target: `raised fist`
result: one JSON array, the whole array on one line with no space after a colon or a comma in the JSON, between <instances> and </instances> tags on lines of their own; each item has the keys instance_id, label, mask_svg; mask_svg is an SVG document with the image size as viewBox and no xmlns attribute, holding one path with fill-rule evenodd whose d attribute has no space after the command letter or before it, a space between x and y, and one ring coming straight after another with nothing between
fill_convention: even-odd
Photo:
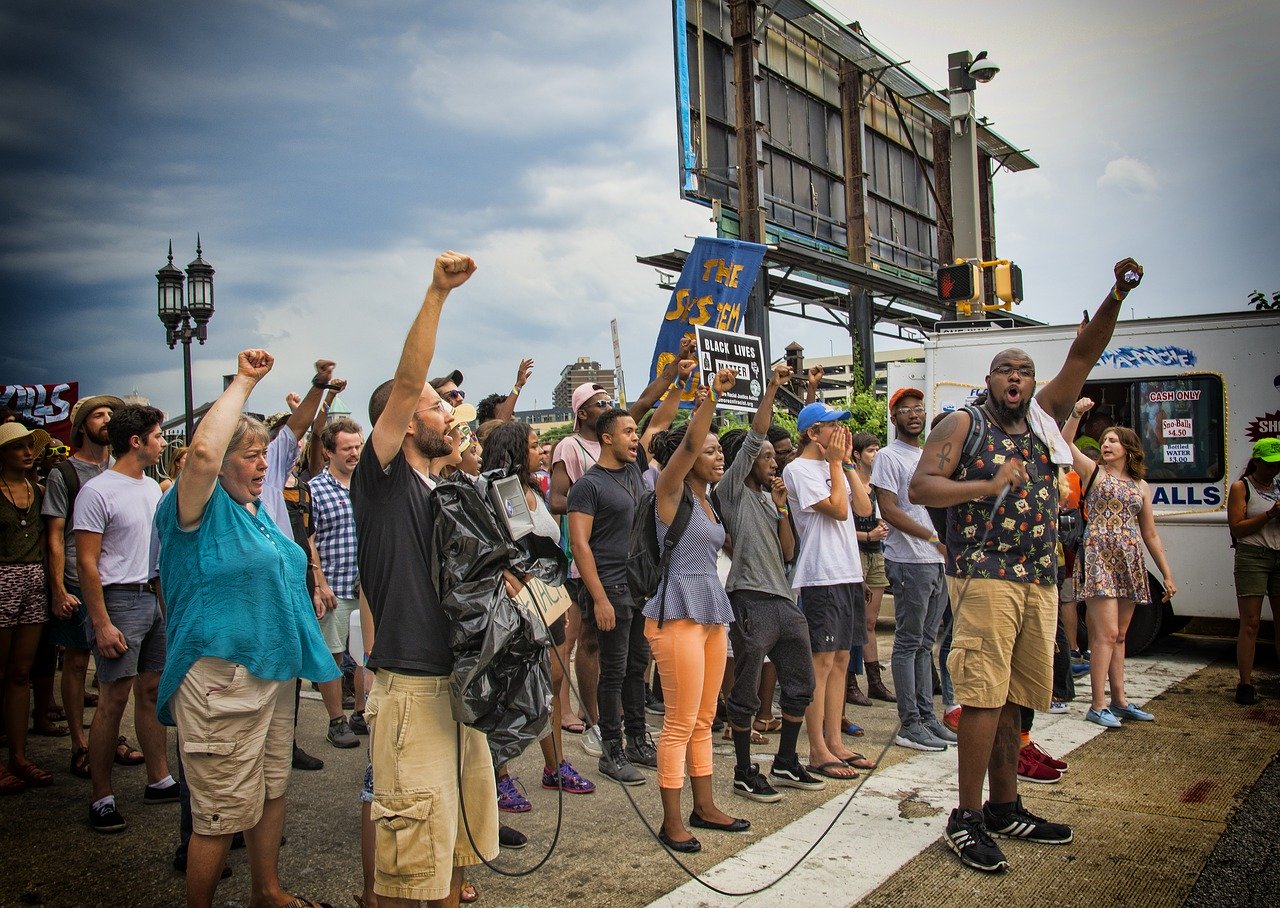
<instances>
[{"instance_id":1,"label":"raised fist","mask_svg":"<svg viewBox=\"0 0 1280 908\"><path fill-rule=\"evenodd\" d=\"M810 386L816 386L821 381L825 374L824 366L820 365L813 365L808 370L808 382Z\"/></svg>"},{"instance_id":2,"label":"raised fist","mask_svg":"<svg viewBox=\"0 0 1280 908\"><path fill-rule=\"evenodd\" d=\"M725 368L719 370L714 377L714 389L717 395L721 395L731 390L735 387L739 377L738 373L733 368Z\"/></svg>"},{"instance_id":3,"label":"raised fist","mask_svg":"<svg viewBox=\"0 0 1280 908\"><path fill-rule=\"evenodd\" d=\"M454 289L466 282L476 270L476 263L469 256L451 251L446 251L437 257L434 267L432 281L432 286L438 290L447 291Z\"/></svg>"},{"instance_id":4,"label":"raised fist","mask_svg":"<svg viewBox=\"0 0 1280 908\"><path fill-rule=\"evenodd\" d=\"M1126 258L1114 265L1115 285L1122 293L1126 293L1137 287L1143 277L1144 271L1143 267L1132 258Z\"/></svg>"},{"instance_id":5,"label":"raised fist","mask_svg":"<svg viewBox=\"0 0 1280 908\"><path fill-rule=\"evenodd\" d=\"M237 374L251 379L256 382L260 380L270 372L274 362L273 356L265 350L256 348L242 351L238 356L237 369Z\"/></svg>"},{"instance_id":6,"label":"raised fist","mask_svg":"<svg viewBox=\"0 0 1280 908\"><path fill-rule=\"evenodd\" d=\"M1086 396L1078 400L1074 406L1073 414L1080 418L1095 406L1094 401Z\"/></svg>"},{"instance_id":7,"label":"raised fist","mask_svg":"<svg viewBox=\"0 0 1280 908\"><path fill-rule=\"evenodd\" d=\"M783 386L792 378L793 370L784 361L773 365L773 375L772 379L775 384L779 386Z\"/></svg>"}]
</instances>

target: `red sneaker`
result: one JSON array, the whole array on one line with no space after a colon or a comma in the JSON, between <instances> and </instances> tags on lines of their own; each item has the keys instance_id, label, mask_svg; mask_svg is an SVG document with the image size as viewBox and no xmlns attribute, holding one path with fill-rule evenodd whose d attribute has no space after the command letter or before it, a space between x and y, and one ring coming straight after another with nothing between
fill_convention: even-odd
<instances>
[{"instance_id":1,"label":"red sneaker","mask_svg":"<svg viewBox=\"0 0 1280 908\"><path fill-rule=\"evenodd\" d=\"M1029 746L1022 748L1019 753L1017 772L1017 777L1020 781L1042 784L1051 784L1060 782L1062 773L1041 762L1029 751Z\"/></svg>"},{"instance_id":2,"label":"red sneaker","mask_svg":"<svg viewBox=\"0 0 1280 908\"><path fill-rule=\"evenodd\" d=\"M962 707L957 705L948 710L944 713L942 721L945 726L954 733L958 733L960 716L962 711Z\"/></svg>"},{"instance_id":3,"label":"red sneaker","mask_svg":"<svg viewBox=\"0 0 1280 908\"><path fill-rule=\"evenodd\" d=\"M1055 758L1042 749L1035 742L1031 742L1022 749L1028 751L1041 763L1061 773L1065 773L1069 769L1069 764L1065 761Z\"/></svg>"}]
</instances>

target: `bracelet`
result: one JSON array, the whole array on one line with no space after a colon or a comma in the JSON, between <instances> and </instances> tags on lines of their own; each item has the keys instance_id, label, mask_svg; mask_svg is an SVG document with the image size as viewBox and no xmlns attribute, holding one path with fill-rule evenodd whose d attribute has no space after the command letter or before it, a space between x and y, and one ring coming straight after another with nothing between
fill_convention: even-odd
<instances>
[{"instance_id":1,"label":"bracelet","mask_svg":"<svg viewBox=\"0 0 1280 908\"><path fill-rule=\"evenodd\" d=\"M518 385L513 385L512 390L512 394L519 396L522 388Z\"/></svg>"},{"instance_id":2,"label":"bracelet","mask_svg":"<svg viewBox=\"0 0 1280 908\"><path fill-rule=\"evenodd\" d=\"M790 512L788 507L784 506L785 507L777 507L777 511L780 516L787 516Z\"/></svg>"},{"instance_id":3,"label":"bracelet","mask_svg":"<svg viewBox=\"0 0 1280 908\"><path fill-rule=\"evenodd\" d=\"M313 388L320 389L326 388L328 384L327 380L316 374L311 383Z\"/></svg>"},{"instance_id":4,"label":"bracelet","mask_svg":"<svg viewBox=\"0 0 1280 908\"><path fill-rule=\"evenodd\" d=\"M1123 295L1119 292L1119 288L1117 286L1113 286L1111 293L1113 299L1118 302L1123 302L1123 301L1127 295L1127 290Z\"/></svg>"}]
</instances>

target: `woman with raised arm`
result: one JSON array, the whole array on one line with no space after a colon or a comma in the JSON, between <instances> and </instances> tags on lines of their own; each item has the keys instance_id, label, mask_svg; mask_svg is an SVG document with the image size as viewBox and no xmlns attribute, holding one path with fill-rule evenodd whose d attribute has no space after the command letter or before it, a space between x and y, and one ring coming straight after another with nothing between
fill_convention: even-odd
<instances>
[{"instance_id":1,"label":"woman with raised arm","mask_svg":"<svg viewBox=\"0 0 1280 908\"><path fill-rule=\"evenodd\" d=\"M1240 679L1236 689L1235 702L1244 705L1256 704L1256 691L1252 678L1261 613L1263 596L1269 595L1274 622L1280 612L1280 438L1262 438L1254 444L1249 462L1241 478L1230 486L1227 506L1229 527L1234 543L1234 576L1240 619L1240 628L1237 643L1237 662ZM1280 634L1273 634L1277 653L1280 654Z\"/></svg>"},{"instance_id":2,"label":"woman with raised arm","mask_svg":"<svg viewBox=\"0 0 1280 908\"><path fill-rule=\"evenodd\" d=\"M308 556L268 515L261 499L267 468L268 431L261 422L241 412L253 388L270 371L274 359L263 349L241 351L235 377L198 425L173 494L167 495L157 508L156 525L161 544L160 571L166 614L168 654L157 697L161 722L178 727L178 746L190 795L194 832L188 846L187 905L210 907L234 833L244 832L249 851L254 903L305 907L318 904L283 891L278 880L278 853L284 818L284 796L293 757L294 678L331 681L340 675L323 639L304 582Z\"/></svg>"},{"instance_id":3,"label":"woman with raised arm","mask_svg":"<svg viewBox=\"0 0 1280 908\"><path fill-rule=\"evenodd\" d=\"M1076 599L1087 603L1086 619L1092 656L1091 665L1092 702L1085 719L1109 729L1119 728L1123 719L1154 722L1154 715L1128 702L1124 690L1124 640L1136 606L1153 607L1142 550L1144 544L1162 574L1165 591L1161 602L1167 602L1178 591L1154 521L1151 492L1145 480L1144 456L1139 439L1131 428L1112 426L1100 436L1101 461L1096 463L1072 442L1073 465L1086 489L1082 503L1088 514L1088 525L1075 568ZM1094 406L1090 398L1080 398L1063 428L1064 439L1074 438L1080 418ZM1111 693L1109 704L1106 698L1108 679Z\"/></svg>"},{"instance_id":4,"label":"woman with raised arm","mask_svg":"<svg viewBox=\"0 0 1280 908\"><path fill-rule=\"evenodd\" d=\"M699 829L740 832L750 828L749 821L728 816L715 805L712 784L712 724L725 667L727 647L727 626L734 620L730 602L716 571L717 554L725 544L726 532L709 499L708 489L725 471L718 437L710 431L715 409L712 391L720 395L734 387L738 374L727 368L713 376L713 390L700 386L689 423L654 440L670 452L655 485L658 544L661 549L685 497L692 498L688 521L669 555L667 570L653 598L645 605L646 633L660 674L666 711L658 748L658 776L664 819L658 838L670 849L691 854L701 849L700 843L687 829L682 815L681 798L687 762L693 796L689 825Z\"/></svg>"}]
</instances>

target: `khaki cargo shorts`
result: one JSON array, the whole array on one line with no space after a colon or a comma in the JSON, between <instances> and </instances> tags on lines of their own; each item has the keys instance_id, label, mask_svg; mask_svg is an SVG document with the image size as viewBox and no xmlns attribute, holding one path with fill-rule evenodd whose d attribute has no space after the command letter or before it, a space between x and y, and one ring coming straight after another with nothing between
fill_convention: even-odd
<instances>
[{"instance_id":1,"label":"khaki cargo shorts","mask_svg":"<svg viewBox=\"0 0 1280 908\"><path fill-rule=\"evenodd\" d=\"M1056 587L984 578L973 579L959 602L964 579L947 577L954 616L954 630L948 663L958 704L983 708L998 708L1009 702L1041 710L1047 709L1051 704L1053 651L1058 608Z\"/></svg>"},{"instance_id":2,"label":"khaki cargo shorts","mask_svg":"<svg viewBox=\"0 0 1280 908\"><path fill-rule=\"evenodd\" d=\"M486 736L453 721L447 677L403 675L384 669L378 671L364 712L370 727L374 791L370 812L375 828L375 862L374 891L380 896L419 900L442 899L450 894L453 869L494 859L498 853L498 816L494 768ZM458 729L462 743L461 793L458 781Z\"/></svg>"},{"instance_id":3,"label":"khaki cargo shorts","mask_svg":"<svg viewBox=\"0 0 1280 908\"><path fill-rule=\"evenodd\" d=\"M214 657L202 657L191 666L169 704L178 730L178 745L190 794L193 830L202 835L223 835L250 829L258 823L266 800L285 795L292 763L295 681L268 681L252 675L245 666Z\"/></svg>"}]
</instances>

